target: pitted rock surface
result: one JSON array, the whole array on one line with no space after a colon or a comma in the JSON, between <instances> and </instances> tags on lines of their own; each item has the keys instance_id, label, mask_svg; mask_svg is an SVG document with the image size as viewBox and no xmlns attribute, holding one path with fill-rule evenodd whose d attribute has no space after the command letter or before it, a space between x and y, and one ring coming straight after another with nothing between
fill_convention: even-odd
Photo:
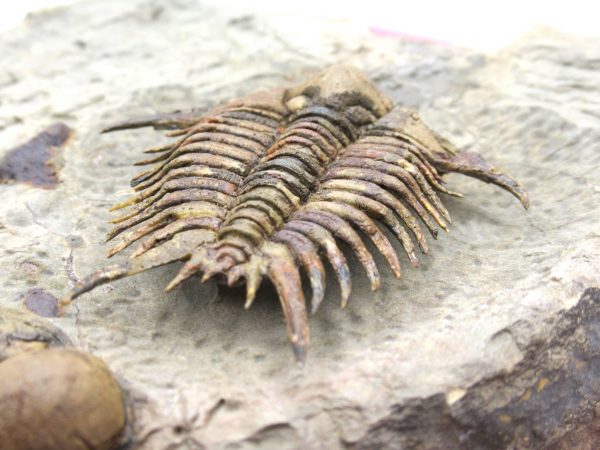
<instances>
[{"instance_id":1,"label":"pitted rock surface","mask_svg":"<svg viewBox=\"0 0 600 450\"><path fill-rule=\"evenodd\" d=\"M496 188L458 176L449 177L449 185L468 199L443 198L454 220L449 234L440 235L419 270L406 269L400 281L382 268L382 288L374 294L353 259L354 295L343 311L332 283L319 313L311 318L311 351L305 367L297 367L290 355L274 290L262 288L251 310L243 310L243 292L190 282L168 295L162 289L179 267L169 266L107 285L77 300L61 318L50 319L82 347L102 357L112 369L151 399L153 413L140 412L135 448L282 449L540 448L593 417L599 399L597 331L600 321L599 292L591 288L600 286L600 106L598 58L600 43L538 30L499 53L486 56L459 49L371 36L342 22L331 23L311 17L292 23L288 16L258 15L190 0L116 2L95 0L30 16L22 25L3 34L1 43L0 94L0 145L6 152L53 122L62 121L75 131L63 151L64 163L56 189L45 190L24 184L2 185L0 258L4 269L1 306L22 308L23 293L39 287L61 298L78 279L105 265L108 207L129 194L128 184L143 147L165 142L159 133L146 129L101 136L97 131L115 120L177 109L203 108L259 88L276 86L336 62L358 65L396 102L418 109L427 123L458 146L477 151L522 182L531 195L531 209L524 214L516 201ZM293 24L311 22L310 32Z\"/></svg>"}]
</instances>

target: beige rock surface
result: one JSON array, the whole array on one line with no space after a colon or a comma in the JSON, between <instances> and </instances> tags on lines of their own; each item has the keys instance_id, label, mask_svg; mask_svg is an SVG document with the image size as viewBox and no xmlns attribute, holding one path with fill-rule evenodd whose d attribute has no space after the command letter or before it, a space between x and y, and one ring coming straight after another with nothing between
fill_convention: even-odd
<instances>
[{"instance_id":1,"label":"beige rock surface","mask_svg":"<svg viewBox=\"0 0 600 450\"><path fill-rule=\"evenodd\" d=\"M52 319L82 347L103 357L112 369L148 395L158 415L141 415L137 449L285 449L538 448L589 416L600 396L598 382L600 309L598 291L585 289L600 285L600 99L599 42L578 40L542 29L496 55L485 56L461 50L368 35L338 23L323 23L308 13L305 21L269 15L258 17L189 0L120 2L96 0L32 16L20 27L3 34L0 44L0 146L8 151L52 122L63 121L76 132L64 151L65 162L57 189L43 190L23 185L0 186L4 201L0 208L0 255L3 267L2 306L20 307L22 292L35 285L61 296L75 280L106 264L107 207L129 194L128 181L137 171L132 165L144 147L164 141L156 131L140 130L102 136L97 132L112 121L161 111L206 106L264 86L274 86L337 61L358 65L397 102L417 108L428 123L460 147L475 149L521 181L530 192L531 209L525 214L515 200L499 190L459 176L449 178L451 188L464 192L465 199L444 199L454 220L450 233L433 242L420 270L407 270L399 282L387 271L380 290L372 295L357 266L351 304L341 311L334 287L317 315L311 319L312 343L307 366L298 368L291 357L274 291L265 287L251 310L244 311L242 294L192 282L167 296L162 289L178 267L164 267L98 289L76 301L62 318ZM25 261L46 269L27 276L21 268Z\"/></svg>"}]
</instances>

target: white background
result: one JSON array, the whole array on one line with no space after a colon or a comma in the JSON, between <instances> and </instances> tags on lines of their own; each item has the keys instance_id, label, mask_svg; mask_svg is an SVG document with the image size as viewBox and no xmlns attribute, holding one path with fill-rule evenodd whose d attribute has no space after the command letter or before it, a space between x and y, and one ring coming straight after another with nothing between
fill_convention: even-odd
<instances>
[{"instance_id":1,"label":"white background","mask_svg":"<svg viewBox=\"0 0 600 450\"><path fill-rule=\"evenodd\" d=\"M316 15L346 22L352 22L360 27L382 32L433 40L483 51L492 51L503 47L515 38L536 26L548 26L564 32L590 36L600 37L600 9L593 0L550 1L502 0L493 2L460 0L434 1L420 0L403 1L395 0L330 1L322 0L256 0L244 1L224 0L197 0L201 3L217 5L227 3L229 8L239 6L246 10L255 10L259 16L261 11L292 16L299 7L303 8L302 16L306 16L307 10ZM17 25L29 11L86 0L0 0L0 32L4 32ZM165 0L165 6L170 2Z\"/></svg>"}]
</instances>

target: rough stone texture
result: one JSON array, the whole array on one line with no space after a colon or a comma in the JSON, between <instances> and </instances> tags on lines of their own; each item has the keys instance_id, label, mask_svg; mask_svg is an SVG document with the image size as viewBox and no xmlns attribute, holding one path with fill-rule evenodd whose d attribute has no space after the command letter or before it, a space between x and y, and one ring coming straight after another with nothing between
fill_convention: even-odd
<instances>
[{"instance_id":1,"label":"rough stone texture","mask_svg":"<svg viewBox=\"0 0 600 450\"><path fill-rule=\"evenodd\" d=\"M68 336L59 328L51 323L33 314L28 312L0 306L0 362L10 357L23 352L56 347L71 346L72 343Z\"/></svg>"},{"instance_id":2,"label":"rough stone texture","mask_svg":"<svg viewBox=\"0 0 600 450\"><path fill-rule=\"evenodd\" d=\"M300 9L291 16L253 15L190 0L133 2L91 1L29 17L23 25L3 35L0 45L0 146L9 150L52 122L65 121L76 133L65 149L60 185L53 192L24 185L2 186L0 245L4 280L0 297L4 306L22 307L22 294L34 286L62 296L76 279L106 264L107 206L128 195L128 181L138 170L130 166L144 146L164 142L159 133L142 130L99 136L98 130L112 121L132 116L212 104L261 86L272 86L334 62L350 62L364 69L395 100L418 109L432 127L461 147L476 149L525 184L533 202L527 214L505 192L456 175L449 178L451 187L464 193L466 199L444 199L453 218L451 233L434 241L421 269L407 270L399 282L386 272L381 290L372 295L358 266L353 297L345 310L339 309L335 287L312 322L312 343L306 367L296 367L287 344L280 310L272 288L263 288L252 309L244 312L242 294L191 281L169 296L161 290L178 268L162 268L102 287L79 299L56 323L151 399L139 409L136 449L365 449L540 448L593 419L600 396L600 297L594 286L600 286L600 92L600 41L583 41L541 29L496 55L485 56L458 49L370 36L342 22L325 23Z\"/></svg>"}]
</instances>

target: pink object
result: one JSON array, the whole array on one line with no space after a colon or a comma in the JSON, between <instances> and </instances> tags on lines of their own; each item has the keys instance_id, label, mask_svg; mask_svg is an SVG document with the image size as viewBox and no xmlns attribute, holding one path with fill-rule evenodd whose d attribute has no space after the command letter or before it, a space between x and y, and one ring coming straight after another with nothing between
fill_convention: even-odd
<instances>
[{"instance_id":1,"label":"pink object","mask_svg":"<svg viewBox=\"0 0 600 450\"><path fill-rule=\"evenodd\" d=\"M394 30L385 29L380 27L373 26L368 29L372 34L378 37L387 38L393 38L416 42L431 43L446 46L451 46L448 42L441 41L433 38L421 36L416 35Z\"/></svg>"}]
</instances>

